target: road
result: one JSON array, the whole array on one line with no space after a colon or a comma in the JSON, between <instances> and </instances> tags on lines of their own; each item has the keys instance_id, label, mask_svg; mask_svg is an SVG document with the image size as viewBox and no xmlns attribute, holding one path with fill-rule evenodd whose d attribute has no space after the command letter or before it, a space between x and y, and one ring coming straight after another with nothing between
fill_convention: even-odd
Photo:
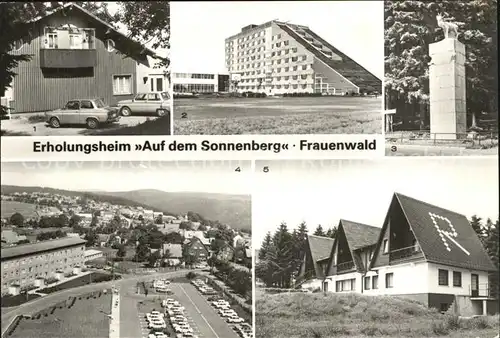
<instances>
[{"instance_id":1,"label":"road","mask_svg":"<svg viewBox=\"0 0 500 338\"><path fill-rule=\"evenodd\" d=\"M156 119L156 116L136 116L122 117L118 122L102 126L98 129L94 130L90 130L83 126L63 126L57 129L49 127L45 122L29 122L28 117L23 114L23 116L13 116L13 120L1 120L1 128L3 135L22 136L65 136L88 135L97 135L101 132L105 131L107 132L137 125L144 122L148 119Z\"/></svg>"},{"instance_id":2,"label":"road","mask_svg":"<svg viewBox=\"0 0 500 338\"><path fill-rule=\"evenodd\" d=\"M390 144L386 144L386 150L385 152L386 156L478 156L485 155L494 156L498 155L498 148L482 149L467 149L459 147L432 146L418 145L408 145Z\"/></svg>"},{"instance_id":3,"label":"road","mask_svg":"<svg viewBox=\"0 0 500 338\"><path fill-rule=\"evenodd\" d=\"M225 338L237 338L237 335L222 318L217 314L215 310L193 285L186 283L181 283L179 284L175 284L171 287L179 301L186 309L186 311L191 317L195 323L202 337Z\"/></svg>"},{"instance_id":4,"label":"road","mask_svg":"<svg viewBox=\"0 0 500 338\"><path fill-rule=\"evenodd\" d=\"M94 284L86 285L81 287L69 289L54 293L21 305L14 308L2 308L1 323L2 321L2 335L7 326L16 316L25 314L27 315L41 311L49 307L53 304L66 300L69 297L89 292L101 290L107 288L111 288L112 285L120 286L122 290L126 288L130 289L131 287L135 286L137 281L150 280L158 276L166 278L180 277L186 274L186 270L164 273L160 273L148 275L136 276L120 280ZM128 304L122 303L120 308L124 308Z\"/></svg>"}]
</instances>

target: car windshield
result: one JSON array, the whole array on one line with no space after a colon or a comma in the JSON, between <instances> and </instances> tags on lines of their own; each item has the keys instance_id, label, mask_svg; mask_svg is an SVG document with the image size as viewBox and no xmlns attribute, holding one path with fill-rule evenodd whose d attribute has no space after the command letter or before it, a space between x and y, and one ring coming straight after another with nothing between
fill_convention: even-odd
<instances>
[{"instance_id":1,"label":"car windshield","mask_svg":"<svg viewBox=\"0 0 500 338\"><path fill-rule=\"evenodd\" d=\"M94 101L97 108L101 108L105 107L105 106L104 102L100 99L98 99Z\"/></svg>"},{"instance_id":2,"label":"car windshield","mask_svg":"<svg viewBox=\"0 0 500 338\"><path fill-rule=\"evenodd\" d=\"M166 92L162 92L161 95L163 99L164 100L168 100L170 98L168 93Z\"/></svg>"}]
</instances>

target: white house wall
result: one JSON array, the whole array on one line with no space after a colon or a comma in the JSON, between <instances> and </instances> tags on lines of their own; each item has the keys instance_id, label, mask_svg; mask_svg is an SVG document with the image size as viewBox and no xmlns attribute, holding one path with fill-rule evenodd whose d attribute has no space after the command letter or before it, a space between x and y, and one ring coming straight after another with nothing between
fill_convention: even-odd
<instances>
[{"instance_id":1,"label":"white house wall","mask_svg":"<svg viewBox=\"0 0 500 338\"><path fill-rule=\"evenodd\" d=\"M143 93L151 91L150 82L151 77L155 78L162 77L163 79L163 89L162 91L166 92L170 91L170 84L165 74L167 70L163 68L153 68L157 61L154 59L148 56L149 67L141 63L136 63L136 71L137 93ZM145 77L148 80L144 81Z\"/></svg>"},{"instance_id":2,"label":"white house wall","mask_svg":"<svg viewBox=\"0 0 500 338\"><path fill-rule=\"evenodd\" d=\"M447 294L462 295L470 295L471 279L471 274L477 274L479 281L479 286L483 285L488 283L488 273L483 271L477 271L458 268L432 263L426 263L429 265L428 272L427 276L428 276L427 284L428 284L429 293ZM438 282L438 270L440 269L448 270L448 286L440 286ZM452 271L458 271L462 273L462 287L453 287L453 275Z\"/></svg>"},{"instance_id":3,"label":"white house wall","mask_svg":"<svg viewBox=\"0 0 500 338\"><path fill-rule=\"evenodd\" d=\"M361 291L362 274L358 272L350 272L352 273L339 274L341 275L328 276L325 280L325 282L328 282L328 291L331 292L336 292L336 282L351 279L355 279L355 290L349 291L342 291L337 293L351 293L353 292L357 293L361 293L362 289Z\"/></svg>"},{"instance_id":4,"label":"white house wall","mask_svg":"<svg viewBox=\"0 0 500 338\"><path fill-rule=\"evenodd\" d=\"M398 264L400 265L388 266L378 268L378 289L363 290L363 292L368 295L396 295L429 293L428 272L429 267L427 262L414 262L416 263ZM393 273L393 288L385 288L385 275L388 273ZM370 275L374 275L371 272Z\"/></svg>"}]
</instances>

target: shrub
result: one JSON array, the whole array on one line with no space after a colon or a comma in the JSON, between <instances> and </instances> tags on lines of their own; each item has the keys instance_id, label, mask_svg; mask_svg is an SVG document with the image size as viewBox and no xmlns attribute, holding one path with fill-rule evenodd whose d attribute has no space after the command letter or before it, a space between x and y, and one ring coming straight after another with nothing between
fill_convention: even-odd
<instances>
[{"instance_id":1,"label":"shrub","mask_svg":"<svg viewBox=\"0 0 500 338\"><path fill-rule=\"evenodd\" d=\"M438 321L436 322L432 322L431 328L433 333L439 336L441 336L448 335L449 331L444 321Z\"/></svg>"},{"instance_id":2,"label":"shrub","mask_svg":"<svg viewBox=\"0 0 500 338\"><path fill-rule=\"evenodd\" d=\"M186 274L186 278L190 280L195 278L197 276L196 273L195 273L191 271Z\"/></svg>"},{"instance_id":3,"label":"shrub","mask_svg":"<svg viewBox=\"0 0 500 338\"><path fill-rule=\"evenodd\" d=\"M445 326L450 330L456 330L460 329L460 318L456 315L450 315L445 317Z\"/></svg>"}]
</instances>

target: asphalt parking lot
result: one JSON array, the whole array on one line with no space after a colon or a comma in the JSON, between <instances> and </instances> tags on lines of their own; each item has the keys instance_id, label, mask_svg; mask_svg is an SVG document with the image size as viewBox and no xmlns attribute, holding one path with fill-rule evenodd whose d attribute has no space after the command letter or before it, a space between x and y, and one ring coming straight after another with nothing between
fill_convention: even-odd
<instances>
[{"instance_id":1,"label":"asphalt parking lot","mask_svg":"<svg viewBox=\"0 0 500 338\"><path fill-rule=\"evenodd\" d=\"M150 312L154 309L162 312L161 299L172 298L178 301L181 305L185 307L185 315L195 335L199 338L237 338L238 336L232 329L193 285L186 283L173 282L169 287L173 293L169 295L157 294L153 291L149 292L147 297L142 294L136 294L137 286L130 284L125 288L122 287L120 318L120 336L126 338L148 338L149 331L145 317L146 313Z\"/></svg>"}]
</instances>

